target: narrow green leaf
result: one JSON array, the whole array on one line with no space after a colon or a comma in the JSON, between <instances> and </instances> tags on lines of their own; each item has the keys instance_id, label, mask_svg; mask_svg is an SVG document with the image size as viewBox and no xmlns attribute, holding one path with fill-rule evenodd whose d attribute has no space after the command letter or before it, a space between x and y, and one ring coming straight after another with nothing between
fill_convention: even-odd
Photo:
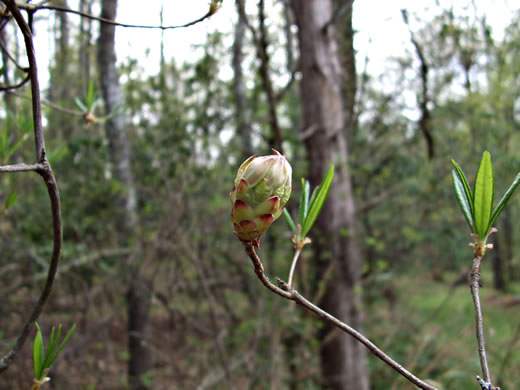
<instances>
[{"instance_id":1,"label":"narrow green leaf","mask_svg":"<svg viewBox=\"0 0 520 390\"><path fill-rule=\"evenodd\" d=\"M86 106L83 103L78 97L75 97L74 101L75 103L82 112L84 113L88 112L88 110Z\"/></svg>"},{"instance_id":2,"label":"narrow green leaf","mask_svg":"<svg viewBox=\"0 0 520 390\"><path fill-rule=\"evenodd\" d=\"M88 87L86 103L87 103L87 107L90 109L91 108L95 98L95 94L94 83L91 81L90 80Z\"/></svg>"},{"instance_id":3,"label":"narrow green leaf","mask_svg":"<svg viewBox=\"0 0 520 390\"><path fill-rule=\"evenodd\" d=\"M320 186L319 184L317 187L315 187L312 193L309 201L308 204L311 205L314 201L319 190Z\"/></svg>"},{"instance_id":4,"label":"narrow green leaf","mask_svg":"<svg viewBox=\"0 0 520 390\"><path fill-rule=\"evenodd\" d=\"M456 196L458 202L462 212L469 226L471 231L474 232L473 218L472 216L470 202L468 198L467 199L467 194L464 188L463 182L460 180L460 176L457 174L456 170L452 170L452 179Z\"/></svg>"},{"instance_id":5,"label":"narrow green leaf","mask_svg":"<svg viewBox=\"0 0 520 390\"><path fill-rule=\"evenodd\" d=\"M56 352L52 361L52 363L54 362L59 355L66 344L72 335L75 330L76 326L76 324L75 323L67 333Z\"/></svg>"},{"instance_id":6,"label":"narrow green leaf","mask_svg":"<svg viewBox=\"0 0 520 390\"><path fill-rule=\"evenodd\" d=\"M8 209L15 204L18 199L18 193L14 192L10 192L5 202L4 207L6 210Z\"/></svg>"},{"instance_id":7,"label":"narrow green leaf","mask_svg":"<svg viewBox=\"0 0 520 390\"><path fill-rule=\"evenodd\" d=\"M488 227L488 231L491 228L496 221L498 217L501 213L507 204L516 189L520 183L520 172L515 178L511 186L510 187L499 202L492 214L490 222Z\"/></svg>"},{"instance_id":8,"label":"narrow green leaf","mask_svg":"<svg viewBox=\"0 0 520 390\"><path fill-rule=\"evenodd\" d=\"M480 239L484 240L487 234L487 229L490 223L494 197L494 184L493 169L490 155L488 151L484 151L479 168L476 175L474 186L474 216L476 232Z\"/></svg>"},{"instance_id":9,"label":"narrow green leaf","mask_svg":"<svg viewBox=\"0 0 520 390\"><path fill-rule=\"evenodd\" d=\"M296 226L293 221L292 218L287 210L287 209L284 208L283 213L288 223L295 235L298 235L298 232Z\"/></svg>"},{"instance_id":10,"label":"narrow green leaf","mask_svg":"<svg viewBox=\"0 0 520 390\"><path fill-rule=\"evenodd\" d=\"M309 207L307 218L306 218L302 227L302 238L306 237L316 220L319 215L328 196L332 183L334 176L334 165L331 165L318 190L316 194L313 198Z\"/></svg>"},{"instance_id":11,"label":"narrow green leaf","mask_svg":"<svg viewBox=\"0 0 520 390\"><path fill-rule=\"evenodd\" d=\"M38 323L35 323L37 331L33 344L33 365L35 378L40 381L41 370L42 372L43 350L43 341L41 331Z\"/></svg>"},{"instance_id":12,"label":"narrow green leaf","mask_svg":"<svg viewBox=\"0 0 520 390\"><path fill-rule=\"evenodd\" d=\"M298 219L298 223L303 224L307 215L308 211L309 193L309 184L306 180L302 178L302 191L300 199L299 212Z\"/></svg>"},{"instance_id":13,"label":"narrow green leaf","mask_svg":"<svg viewBox=\"0 0 520 390\"><path fill-rule=\"evenodd\" d=\"M59 336L59 333L56 337L56 330L54 326L53 326L51 330L51 333L48 342L47 348L45 352L44 359L42 366L43 370L50 367L52 365L52 361L51 360L55 350ZM61 323L58 328L58 332L61 332Z\"/></svg>"},{"instance_id":14,"label":"narrow green leaf","mask_svg":"<svg viewBox=\"0 0 520 390\"><path fill-rule=\"evenodd\" d=\"M456 161L452 159L451 161L452 163L455 168L460 180L463 185L465 194L466 194L466 198L468 199L472 216L474 213L474 203L473 194L471 188L467 179L463 171Z\"/></svg>"}]
</instances>

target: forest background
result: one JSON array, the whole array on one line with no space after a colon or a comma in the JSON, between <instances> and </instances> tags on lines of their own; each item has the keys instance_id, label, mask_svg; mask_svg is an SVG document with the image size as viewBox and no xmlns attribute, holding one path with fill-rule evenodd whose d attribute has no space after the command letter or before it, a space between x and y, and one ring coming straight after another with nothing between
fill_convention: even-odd
<instances>
[{"instance_id":1,"label":"forest background","mask_svg":"<svg viewBox=\"0 0 520 390\"><path fill-rule=\"evenodd\" d=\"M224 1L223 9L194 25L177 29L176 36L189 45L193 29L234 12L232 27L208 29L203 42L176 54L169 51L168 29L160 29L148 52L119 57L114 32L130 31L138 36L144 27L117 27L97 20L98 16L123 23L148 24L124 19L129 5L112 0L59 1L46 4L83 12L35 11L36 52L45 52L39 59L47 156L55 174L61 196L64 240L57 283L38 323L46 335L54 324L77 325L77 330L50 374L49 389L228 389L305 389L342 388L356 380L358 389L414 388L388 367L302 309L263 289L231 227L229 194L239 164L250 154L267 155L273 147L283 152L293 166L293 197L287 208L294 214L302 176L318 184L328 163L346 160L349 170L340 171L331 191L330 209L326 209L298 266L294 286L315 302L361 330L399 362L422 378L434 380L438 388L474 389L479 368L467 274L471 264L470 235L452 192L450 158L456 159L472 177L484 149L491 151L499 195L519 171L520 87L520 13L511 8L503 26L486 18L488 3L475 0L457 8L433 2L426 10L393 10L408 38L408 45L396 46L390 58L370 54L357 39L352 1ZM9 349L39 295L52 251L52 226L47 193L33 174L0 175L0 353ZM482 291L489 359L496 384L508 389L518 388L520 260L517 254L519 201L515 198L502 217L482 269ZM30 88L26 86L3 92L0 126L0 161L2 165L32 161ZM287 278L293 249L290 228L282 218L263 237L260 251L268 274ZM1 29L3 87L24 80L25 50L14 23ZM0 374L0 389L26 389L32 384L31 344L27 342L7 371ZM321 44L300 38L318 22L306 13L305 4L318 4L328 17L322 37L331 52L310 52ZM325 85L306 95L312 60L327 69L343 69L332 75L317 72ZM336 204L354 206L339 226L327 224ZM207 6L194 9L195 15L172 25L184 24L207 14ZM169 25L166 11L159 14L159 24ZM330 121L342 134L327 134ZM340 247L329 252L323 237ZM325 99L337 92L333 105Z\"/></svg>"}]
</instances>

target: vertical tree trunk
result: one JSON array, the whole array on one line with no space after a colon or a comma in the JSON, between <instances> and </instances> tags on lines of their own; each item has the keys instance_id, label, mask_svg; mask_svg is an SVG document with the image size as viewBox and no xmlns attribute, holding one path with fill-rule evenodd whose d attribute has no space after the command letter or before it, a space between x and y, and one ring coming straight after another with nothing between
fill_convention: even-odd
<instances>
[{"instance_id":1,"label":"vertical tree trunk","mask_svg":"<svg viewBox=\"0 0 520 390\"><path fill-rule=\"evenodd\" d=\"M352 139L357 125L356 103L357 85L357 77L354 46L354 31L352 23L353 4L354 0L334 0L334 5L338 16L336 25L338 29L339 55L343 72L342 71L343 79L342 85L344 104L345 128L347 133L347 143Z\"/></svg>"},{"instance_id":2,"label":"vertical tree trunk","mask_svg":"<svg viewBox=\"0 0 520 390\"><path fill-rule=\"evenodd\" d=\"M92 19L85 17L81 17L80 24L80 43L79 62L81 82L80 84L83 91L87 90L90 81L91 69L91 56L92 24ZM80 11L86 14L92 14L92 0L80 0Z\"/></svg>"},{"instance_id":3,"label":"vertical tree trunk","mask_svg":"<svg viewBox=\"0 0 520 390\"><path fill-rule=\"evenodd\" d=\"M150 335L150 286L139 273L138 265L135 261L124 266L127 271L126 277L129 283L127 298L129 356L128 369L130 388L134 390L144 390L149 388L143 379L145 374L150 374L152 367L151 352L147 345ZM121 112L110 116L106 123L106 130L109 143L111 161L114 167L114 175L120 182L123 188L116 202L116 207L122 212L119 216L120 232L120 240L122 245L135 245L136 249L135 257L139 256L139 246L137 240L137 232L139 225L136 196L131 165L131 147L127 132L127 119ZM101 23L97 47L98 51L97 55L99 68L100 80L106 113L113 113L115 109L123 103L123 97L116 66L115 39L115 26ZM103 0L101 17L106 19L115 20L117 5L117 0Z\"/></svg>"},{"instance_id":4,"label":"vertical tree trunk","mask_svg":"<svg viewBox=\"0 0 520 390\"><path fill-rule=\"evenodd\" d=\"M319 275L323 276L332 262L336 270L326 282L326 292L320 304L325 309L356 328L361 328L362 317L360 309L360 278L361 254L357 243L354 204L351 180L348 168L348 155L343 108L341 67L338 55L335 24L331 23L333 12L333 0L293 0L292 5L299 30L300 64L302 73L301 90L305 140L310 168L310 179L314 186L320 182L330 163L336 164L336 174L332 190L317 224L313 244L315 248ZM349 336L334 331L328 324L319 332L323 387L336 390L343 389L369 390L365 348Z\"/></svg>"},{"instance_id":5,"label":"vertical tree trunk","mask_svg":"<svg viewBox=\"0 0 520 390\"><path fill-rule=\"evenodd\" d=\"M236 116L235 114L237 131L241 141L241 146L243 149L243 156L248 157L253 154L253 150L251 140L251 129L248 117L248 112L247 101L245 93L242 67L243 57L243 45L246 28L246 24L245 15L240 10L240 4L236 2L238 19L235 29L235 35L233 47L233 53L232 64L234 73L233 84L233 90L235 102Z\"/></svg>"},{"instance_id":6,"label":"vertical tree trunk","mask_svg":"<svg viewBox=\"0 0 520 390\"><path fill-rule=\"evenodd\" d=\"M48 94L48 98L53 102L59 105L66 105L72 100L76 90L76 84L71 84L71 72L74 65L71 59L72 52L69 41L69 32L70 28L68 20L68 14L64 12L57 12L55 15L57 22L55 33L55 39L56 51L54 57L54 63L51 71L50 86ZM52 110L49 114L49 121L52 125L51 128L64 139L70 139L74 127L69 115L65 115L61 112ZM61 0L56 2L57 5L67 7L67 0Z\"/></svg>"}]
</instances>

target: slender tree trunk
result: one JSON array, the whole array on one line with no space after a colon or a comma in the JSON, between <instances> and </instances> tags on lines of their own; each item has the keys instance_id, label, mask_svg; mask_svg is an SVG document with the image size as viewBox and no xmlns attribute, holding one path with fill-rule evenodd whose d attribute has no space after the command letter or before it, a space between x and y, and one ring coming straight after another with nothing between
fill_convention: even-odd
<instances>
[{"instance_id":1,"label":"slender tree trunk","mask_svg":"<svg viewBox=\"0 0 520 390\"><path fill-rule=\"evenodd\" d=\"M338 29L339 55L341 60L343 80L342 86L344 103L344 108L345 126L347 134L347 143L351 140L357 124L356 104L357 84L357 77L355 56L354 43L354 31L352 23L353 4L354 0L334 0L334 4L337 15L337 20L336 25Z\"/></svg>"},{"instance_id":2,"label":"slender tree trunk","mask_svg":"<svg viewBox=\"0 0 520 390\"><path fill-rule=\"evenodd\" d=\"M89 18L81 17L80 24L80 42L79 65L81 73L81 87L85 92L87 89L90 81L91 69L91 60L92 38L92 20ZM81 11L87 14L92 14L92 0L80 0L80 11Z\"/></svg>"},{"instance_id":3,"label":"slender tree trunk","mask_svg":"<svg viewBox=\"0 0 520 390\"><path fill-rule=\"evenodd\" d=\"M319 274L323 277L330 264L334 264L335 270L326 282L326 292L320 304L326 310L359 330L362 322L360 287L361 254L357 241L354 203L351 180L348 168L348 151L345 133L344 107L341 88L342 76L336 37L336 25L330 22L333 14L333 0L291 0L299 31L300 65L302 73L301 90L305 140L310 169L310 179L313 185L318 185L330 164L335 163L336 174L332 190L317 224L313 242L315 248ZM319 333L323 387L336 390L343 389L369 390L369 383L366 362L366 352L363 346L350 337L334 330L326 323Z\"/></svg>"},{"instance_id":4,"label":"slender tree trunk","mask_svg":"<svg viewBox=\"0 0 520 390\"><path fill-rule=\"evenodd\" d=\"M235 102L236 116L235 114L237 131L241 141L241 146L243 149L243 156L248 157L253 154L253 150L251 142L251 129L248 117L248 110L243 78L242 64L243 60L243 45L246 29L246 21L243 14L239 10L239 6L238 1L236 4L238 12L238 20L235 29L235 37L233 47L233 53L232 64L234 73L233 84L233 90Z\"/></svg>"},{"instance_id":5,"label":"slender tree trunk","mask_svg":"<svg viewBox=\"0 0 520 390\"><path fill-rule=\"evenodd\" d=\"M150 374L152 367L151 352L147 344L150 337L150 298L151 290L149 285L139 273L138 265L135 261L125 266L127 281L129 278L129 285L127 295L128 333L129 353L128 372L130 388L134 390L144 390L149 388L143 379L145 374ZM139 246L137 240L137 233L139 226L139 220L137 210L137 198L133 178L131 163L131 146L127 131L127 120L124 114L117 113L109 117L106 123L106 130L109 143L111 161L114 167L114 175L120 182L123 188L116 202L116 207L120 210L119 221L121 234L120 239L122 245L133 245L137 248L133 256L139 257ZM115 40L115 27L108 24L101 24L97 47L100 81L106 112L113 113L123 102L123 95L119 82L116 65ZM101 16L106 19L115 20L117 5L117 0L103 0Z\"/></svg>"}]
</instances>

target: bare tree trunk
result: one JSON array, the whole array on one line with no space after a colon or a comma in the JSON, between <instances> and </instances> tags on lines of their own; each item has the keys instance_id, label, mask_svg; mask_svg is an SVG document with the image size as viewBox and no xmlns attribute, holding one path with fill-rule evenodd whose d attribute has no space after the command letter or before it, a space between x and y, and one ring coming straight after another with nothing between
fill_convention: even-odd
<instances>
[{"instance_id":1,"label":"bare tree trunk","mask_svg":"<svg viewBox=\"0 0 520 390\"><path fill-rule=\"evenodd\" d=\"M127 297L129 358L128 365L128 372L130 388L134 390L144 390L148 388L143 379L145 374L150 374L152 367L151 352L146 342L150 339L150 298L151 290L149 285L139 273L138 263L134 262L127 265L127 278L130 278ZM118 209L122 211L119 217L122 245L128 245L134 244L137 248L133 256L139 257L139 245L137 241L137 233L139 225L136 196L131 164L131 146L127 131L127 119L123 113L115 113L106 121L106 130L109 141L110 155L111 161L114 167L114 174L124 187L116 201ZM97 48L100 80L106 113L113 113L123 102L123 97L116 66L115 39L115 26L107 24L101 24ZM103 0L101 16L106 19L115 20L117 5L117 0Z\"/></svg>"},{"instance_id":2,"label":"bare tree trunk","mask_svg":"<svg viewBox=\"0 0 520 390\"><path fill-rule=\"evenodd\" d=\"M310 167L310 179L313 185L319 184L330 163L336 164L336 174L332 190L317 224L313 244L315 248L319 274L322 278L332 262L336 270L326 282L326 291L320 304L326 310L356 328L361 329L362 315L360 308L360 281L361 253L357 242L354 203L351 180L348 168L348 153L343 106L341 65L339 60L335 24L331 23L333 12L333 0L291 0L299 31L300 63L302 73L301 92L305 141ZM335 331L326 324L319 334L321 346L321 365L324 388L368 390L369 384L365 348L350 337Z\"/></svg>"}]
</instances>

